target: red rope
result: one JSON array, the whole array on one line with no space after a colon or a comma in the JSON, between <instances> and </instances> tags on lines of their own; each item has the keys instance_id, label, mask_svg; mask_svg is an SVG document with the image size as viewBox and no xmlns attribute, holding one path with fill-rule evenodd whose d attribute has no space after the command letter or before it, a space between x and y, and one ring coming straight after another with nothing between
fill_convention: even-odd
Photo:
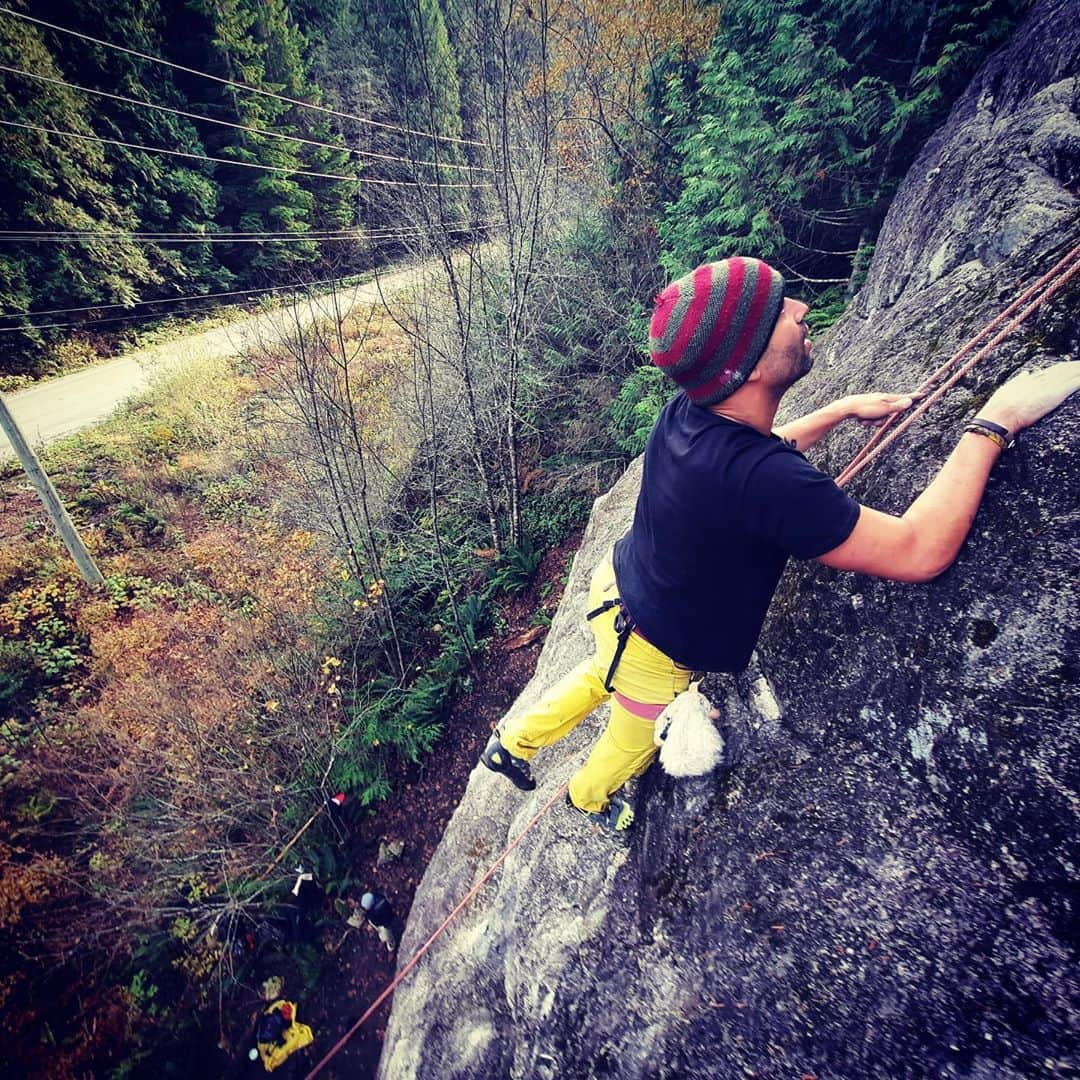
<instances>
[{"instance_id":1,"label":"red rope","mask_svg":"<svg viewBox=\"0 0 1080 1080\"><path fill-rule=\"evenodd\" d=\"M874 460L997 345L1080 271L1080 245L1077 245L1035 282L1020 294L1009 306L968 341L917 388L915 395L923 394L970 352L984 338L1048 283L1053 282L970 359L951 374L947 380L920 402L918 406L898 421L898 414L894 414L857 453L837 478L837 484L844 485Z\"/></svg>"},{"instance_id":2,"label":"red rope","mask_svg":"<svg viewBox=\"0 0 1080 1080\"><path fill-rule=\"evenodd\" d=\"M450 913L439 927L416 952L398 974L346 1033L316 1065L306 1076L304 1080L312 1080L341 1049L363 1024L394 991L453 920L475 896L527 834L568 788L565 782L532 818L521 832L504 850L498 858Z\"/></svg>"}]
</instances>

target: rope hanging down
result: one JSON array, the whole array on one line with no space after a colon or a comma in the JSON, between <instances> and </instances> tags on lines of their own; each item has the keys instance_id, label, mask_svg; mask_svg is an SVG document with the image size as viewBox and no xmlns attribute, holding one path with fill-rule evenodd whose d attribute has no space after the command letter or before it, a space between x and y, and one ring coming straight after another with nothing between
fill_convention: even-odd
<instances>
[{"instance_id":1,"label":"rope hanging down","mask_svg":"<svg viewBox=\"0 0 1080 1080\"><path fill-rule=\"evenodd\" d=\"M965 375L969 372L997 345L1080 272L1080 243L1064 256L1048 271L1024 291L1003 311L968 341L917 388L913 395L929 394L898 423L898 414L894 414L874 434L848 464L835 481L842 487L874 460ZM1029 304L1013 318L967 362L952 370L971 350L1030 299ZM936 382L947 375L945 381L931 392Z\"/></svg>"},{"instance_id":2,"label":"rope hanging down","mask_svg":"<svg viewBox=\"0 0 1080 1080\"><path fill-rule=\"evenodd\" d=\"M414 954L398 974L346 1033L315 1066L306 1076L304 1080L313 1080L365 1022L394 991L459 913L490 879L498 868L544 815L566 791L568 786L565 782L554 793L544 805L530 820L525 827L450 913L443 922Z\"/></svg>"},{"instance_id":3,"label":"rope hanging down","mask_svg":"<svg viewBox=\"0 0 1080 1080\"><path fill-rule=\"evenodd\" d=\"M876 433L849 464L837 480L839 484L845 483L872 461L922 414L980 361L995 346L1071 280L1080 270L1080 245L1077 245L1046 273L1020 295L1000 314L975 335L927 379L915 393L925 393L987 335L1045 286L1045 290L976 353L974 357L952 374L890 433L888 438L883 438L886 425ZM564 783L533 817L521 832L470 890L363 1014L306 1076L304 1080L313 1080L406 977L459 913L464 909L522 840L567 789Z\"/></svg>"}]
</instances>

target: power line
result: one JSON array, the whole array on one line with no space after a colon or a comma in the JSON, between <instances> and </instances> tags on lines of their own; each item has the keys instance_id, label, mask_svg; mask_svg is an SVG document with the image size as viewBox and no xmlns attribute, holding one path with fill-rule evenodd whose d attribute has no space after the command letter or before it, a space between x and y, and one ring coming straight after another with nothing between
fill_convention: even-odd
<instances>
[{"instance_id":1,"label":"power line","mask_svg":"<svg viewBox=\"0 0 1080 1080\"><path fill-rule=\"evenodd\" d=\"M166 246L177 244L223 244L354 241L364 239L366 234L355 232L349 234L317 235L303 233L273 234L262 237L240 237L232 238L227 234L215 234L203 236L173 237L150 237L131 235L33 236L0 236L0 242L19 243L61 243L106 244L139 243Z\"/></svg>"},{"instance_id":2,"label":"power line","mask_svg":"<svg viewBox=\"0 0 1080 1080\"><path fill-rule=\"evenodd\" d=\"M194 230L168 230L156 231L144 230L79 228L9 229L0 229L0 236L10 236L28 239L41 236L87 237L110 236L154 238L187 237L211 238L218 237L259 237L336 235L387 232L430 232L429 226L387 226L367 230L354 226L320 229L294 230L268 230L205 232ZM492 223L488 222L474 222L463 220L441 223L442 227L451 228L456 226L467 227Z\"/></svg>"},{"instance_id":3,"label":"power line","mask_svg":"<svg viewBox=\"0 0 1080 1080\"><path fill-rule=\"evenodd\" d=\"M363 184L396 187L424 187L420 181L398 181L322 172L261 164L221 158L170 149L130 143L124 141L66 131L13 121L0 119L0 125L109 144L137 150L166 154L179 157L300 176L341 180ZM445 189L470 188L477 186L491 186L453 183L439 185Z\"/></svg>"},{"instance_id":4,"label":"power line","mask_svg":"<svg viewBox=\"0 0 1080 1080\"><path fill-rule=\"evenodd\" d=\"M65 314L102 310L119 307L128 308L136 306L155 305L212 299L216 298L277 292L328 284L341 280L336 278L316 281L299 285L287 285L272 287L263 287L184 296L111 303L104 303L58 309L42 309L8 313L0 315L2 319L28 319L35 316ZM409 240L428 233L422 229L406 230L364 234L363 239L385 240L390 239ZM105 319L86 322L39 324L0 328L0 333L72 326L91 326ZM448 228L447 232L459 232L492 228L497 223L481 223L460 228ZM152 314L148 317L158 317Z\"/></svg>"},{"instance_id":5,"label":"power line","mask_svg":"<svg viewBox=\"0 0 1080 1080\"><path fill-rule=\"evenodd\" d=\"M144 319L166 318L166 315L149 312L143 312L127 315L109 316L88 321L45 324L23 327L8 327L0 328L0 334L41 329L60 328L74 328L91 329L103 323L118 321L128 321ZM193 310L182 314L190 315L207 314L214 309L210 307L201 311Z\"/></svg>"},{"instance_id":6,"label":"power line","mask_svg":"<svg viewBox=\"0 0 1080 1080\"><path fill-rule=\"evenodd\" d=\"M202 232L195 230L161 232L124 230L64 229L59 228L38 230L26 229L10 229L0 230L0 237L29 240L45 237L52 238L84 239L105 238L137 238L166 240L171 238L224 239L235 237L273 238L302 236L315 238L329 236L360 235L360 230L352 226L334 229L312 230L240 231Z\"/></svg>"},{"instance_id":7,"label":"power line","mask_svg":"<svg viewBox=\"0 0 1080 1080\"><path fill-rule=\"evenodd\" d=\"M0 242L21 243L110 243L139 242L160 244L164 246L177 243L262 243L276 242L372 240L387 239L431 234L432 230L424 228L413 228L366 231L351 229L312 231L232 233L167 233L83 230L79 231L45 230L36 232L27 230L0 230ZM494 223L458 223L456 228L449 223L444 227L446 232L459 232L493 227Z\"/></svg>"},{"instance_id":8,"label":"power line","mask_svg":"<svg viewBox=\"0 0 1080 1080\"><path fill-rule=\"evenodd\" d=\"M166 239L174 237L211 238L250 237L263 238L311 236L316 237L328 235L339 236L343 235L372 236L391 233L426 233L443 229L457 231L495 226L497 222L460 219L454 221L433 223L429 225L414 225L384 226L365 230L353 226L323 229L295 230L267 230L208 232L188 230L155 231L143 230L79 228L13 229L0 229L0 237L8 236L19 239L46 237L86 238L109 237Z\"/></svg>"},{"instance_id":9,"label":"power line","mask_svg":"<svg viewBox=\"0 0 1080 1080\"><path fill-rule=\"evenodd\" d=\"M409 134L430 139L484 148L486 144L478 141L431 133L385 123L343 112L324 106L299 100L174 63L170 61L115 44L18 12L6 7L0 7L0 13L52 29L104 47L112 49L177 70L241 90L284 102L292 105L317 111L367 125L403 134Z\"/></svg>"},{"instance_id":10,"label":"power line","mask_svg":"<svg viewBox=\"0 0 1080 1080\"><path fill-rule=\"evenodd\" d=\"M31 130L44 133L109 144L137 150L162 153L185 158L291 174L373 184L391 184L396 186L398 182L361 178L353 176L320 172L232 160L170 149L141 145L94 135L83 134L19 122L0 119L0 125Z\"/></svg>"},{"instance_id":11,"label":"power line","mask_svg":"<svg viewBox=\"0 0 1080 1080\"><path fill-rule=\"evenodd\" d=\"M0 235L19 235L24 236L47 235L131 235L161 237L171 236L220 235L213 233L198 233L192 230L131 230L115 228L96 229L92 227L68 228L55 227L40 229L27 228L23 229L16 228L0 229ZM296 230L237 230L226 235L235 236L296 235ZM392 231L427 231L434 226L422 225L388 225L370 229L371 232ZM470 226L478 224L494 224L490 222L474 222L467 219L459 219L454 221L434 223L443 227ZM305 231L336 234L360 230L360 226L341 227Z\"/></svg>"},{"instance_id":12,"label":"power line","mask_svg":"<svg viewBox=\"0 0 1080 1080\"><path fill-rule=\"evenodd\" d=\"M203 122L222 126L271 138L349 153L384 161L403 163L412 166L426 166L459 170L492 172L490 167L427 161L419 161L378 152L329 143L266 129L257 128L217 118L210 117L110 92L77 85L50 76L34 73L0 64L0 70L74 90Z\"/></svg>"},{"instance_id":13,"label":"power line","mask_svg":"<svg viewBox=\"0 0 1080 1080\"><path fill-rule=\"evenodd\" d=\"M144 300L139 300L126 303L121 302L97 304L70 308L37 310L7 314L0 317L5 319L28 318L32 316L64 314L101 310L117 307L126 308L151 304L155 305L242 295L247 296L257 293L274 292L293 289L300 287L295 285L256 288ZM13 330L47 328L39 323L38 326L6 328L0 328L0 332L9 332ZM308 287L331 283L340 279L327 279L309 283Z\"/></svg>"},{"instance_id":14,"label":"power line","mask_svg":"<svg viewBox=\"0 0 1080 1080\"><path fill-rule=\"evenodd\" d=\"M140 301L135 303L146 304L202 300L220 296L261 293L309 289L319 285L341 282L340 277L307 283L286 285L212 294L197 294L185 297L174 297L166 300ZM0 328L0 334L4 333L51 328L63 328L68 327L91 328L105 322L161 318L167 316L149 311L127 315L110 316L89 321L43 324L33 326ZM202 312L192 311L183 314L198 314L213 311L214 307L208 307ZM95 309L56 309L56 312L67 310L74 311Z\"/></svg>"}]
</instances>

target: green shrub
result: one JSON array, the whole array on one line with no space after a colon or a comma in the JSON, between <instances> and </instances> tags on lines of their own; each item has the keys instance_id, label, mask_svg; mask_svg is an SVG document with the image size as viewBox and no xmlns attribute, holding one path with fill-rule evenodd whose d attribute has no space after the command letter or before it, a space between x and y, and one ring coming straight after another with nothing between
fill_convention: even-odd
<instances>
[{"instance_id":1,"label":"green shrub","mask_svg":"<svg viewBox=\"0 0 1080 1080\"><path fill-rule=\"evenodd\" d=\"M814 335L821 334L834 324L847 308L849 300L845 286L834 286L824 290L815 297L807 300L811 308L806 318Z\"/></svg>"},{"instance_id":2,"label":"green shrub","mask_svg":"<svg viewBox=\"0 0 1080 1080\"><path fill-rule=\"evenodd\" d=\"M42 673L33 652L26 642L15 640L0 640L0 715L11 715L28 704L41 685Z\"/></svg>"},{"instance_id":3,"label":"green shrub","mask_svg":"<svg viewBox=\"0 0 1080 1080\"><path fill-rule=\"evenodd\" d=\"M587 520L591 502L585 494L578 492L541 492L527 497L522 508L523 531L541 550L561 544L570 534Z\"/></svg>"},{"instance_id":4,"label":"green shrub","mask_svg":"<svg viewBox=\"0 0 1080 1080\"><path fill-rule=\"evenodd\" d=\"M616 399L609 409L609 431L617 446L633 457L643 452L649 434L661 410L672 395L674 389L668 377L658 368L652 365L639 367L624 381Z\"/></svg>"},{"instance_id":5,"label":"green shrub","mask_svg":"<svg viewBox=\"0 0 1080 1080\"><path fill-rule=\"evenodd\" d=\"M257 489L251 477L245 474L237 473L223 480L209 482L203 490L202 495L207 513L210 517L226 522L237 523L262 515L265 511L251 500Z\"/></svg>"},{"instance_id":6,"label":"green shrub","mask_svg":"<svg viewBox=\"0 0 1080 1080\"><path fill-rule=\"evenodd\" d=\"M26 643L45 677L51 680L59 680L82 665L85 655L85 643L75 634L71 625L64 617L54 614L38 619L33 626L33 634Z\"/></svg>"},{"instance_id":7,"label":"green shrub","mask_svg":"<svg viewBox=\"0 0 1080 1080\"><path fill-rule=\"evenodd\" d=\"M127 546L149 546L166 538L168 533L168 523L163 514L148 503L104 480L96 480L75 496L74 503L78 508L103 518L102 525L106 534L111 539Z\"/></svg>"},{"instance_id":8,"label":"green shrub","mask_svg":"<svg viewBox=\"0 0 1080 1080\"><path fill-rule=\"evenodd\" d=\"M13 393L19 390L24 389L34 384L35 380L34 376L27 374L4 374L0 376L0 392L7 393Z\"/></svg>"},{"instance_id":9,"label":"green shrub","mask_svg":"<svg viewBox=\"0 0 1080 1080\"><path fill-rule=\"evenodd\" d=\"M124 500L114 508L106 524L106 532L123 540L130 539L148 545L155 541L164 539L167 533L167 521L159 511L147 504L138 501Z\"/></svg>"},{"instance_id":10,"label":"green shrub","mask_svg":"<svg viewBox=\"0 0 1080 1080\"><path fill-rule=\"evenodd\" d=\"M125 610L150 610L158 606L162 601L175 599L178 594L177 588L169 582L158 582L141 575L118 573L112 573L105 576L104 583L107 595L118 611Z\"/></svg>"},{"instance_id":11,"label":"green shrub","mask_svg":"<svg viewBox=\"0 0 1080 1080\"><path fill-rule=\"evenodd\" d=\"M8 643L20 642L29 652L44 682L63 683L68 675L83 664L88 646L87 637L76 629L73 612L81 587L74 579L55 577L15 592L0 608L0 618L7 627ZM15 682L25 682L20 673L26 673L25 655L10 651L8 655L13 689Z\"/></svg>"},{"instance_id":12,"label":"green shrub","mask_svg":"<svg viewBox=\"0 0 1080 1080\"><path fill-rule=\"evenodd\" d=\"M494 572L489 583L493 589L500 589L512 594L517 594L525 591L543 558L543 549L535 549L527 537L520 546L507 548L500 556Z\"/></svg>"},{"instance_id":13,"label":"green shrub","mask_svg":"<svg viewBox=\"0 0 1080 1080\"><path fill-rule=\"evenodd\" d=\"M480 647L481 643L478 635L486 620L488 609L488 604L484 597L479 593L474 592L467 595L458 603L457 608L458 619L466 647L470 653L477 651Z\"/></svg>"}]
</instances>

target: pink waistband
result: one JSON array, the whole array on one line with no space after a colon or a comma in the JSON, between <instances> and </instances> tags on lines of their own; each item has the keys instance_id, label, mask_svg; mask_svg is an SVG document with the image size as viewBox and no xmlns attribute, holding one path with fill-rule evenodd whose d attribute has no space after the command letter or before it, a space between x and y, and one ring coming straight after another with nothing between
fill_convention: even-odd
<instances>
[{"instance_id":1,"label":"pink waistband","mask_svg":"<svg viewBox=\"0 0 1080 1080\"><path fill-rule=\"evenodd\" d=\"M638 702L628 698L615 690L613 695L620 705L632 715L648 721L655 721L666 708L666 704L655 704Z\"/></svg>"}]
</instances>

